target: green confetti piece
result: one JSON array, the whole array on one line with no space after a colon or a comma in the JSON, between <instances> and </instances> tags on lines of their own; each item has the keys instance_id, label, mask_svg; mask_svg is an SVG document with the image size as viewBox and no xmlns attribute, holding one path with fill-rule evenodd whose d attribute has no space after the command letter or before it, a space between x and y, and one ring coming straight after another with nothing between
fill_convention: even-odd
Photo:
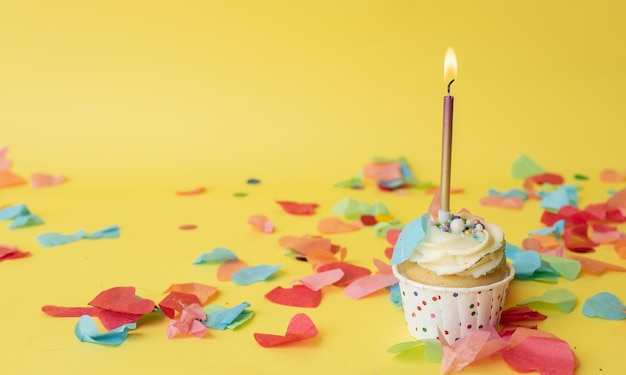
<instances>
[{"instance_id":1,"label":"green confetti piece","mask_svg":"<svg viewBox=\"0 0 626 375\"><path fill-rule=\"evenodd\" d=\"M388 348L387 352L391 354L398 354L406 352L422 346L424 346L424 358L428 361L432 363L440 363L443 355L441 344L438 339L424 339L420 340L398 343Z\"/></svg>"},{"instance_id":2,"label":"green confetti piece","mask_svg":"<svg viewBox=\"0 0 626 375\"><path fill-rule=\"evenodd\" d=\"M391 229L401 229L405 226L403 225L397 224L393 224L390 222L378 222L373 226L373 230L374 234L378 237L385 238L387 234L387 232Z\"/></svg>"},{"instance_id":3,"label":"green confetti piece","mask_svg":"<svg viewBox=\"0 0 626 375\"><path fill-rule=\"evenodd\" d=\"M589 177L585 175L579 174L575 174L574 177L574 179L581 180L589 180Z\"/></svg>"},{"instance_id":4,"label":"green confetti piece","mask_svg":"<svg viewBox=\"0 0 626 375\"><path fill-rule=\"evenodd\" d=\"M511 177L518 179L524 179L530 176L540 174L544 172L544 169L527 156L522 154L516 159L511 168Z\"/></svg>"},{"instance_id":5,"label":"green confetti piece","mask_svg":"<svg viewBox=\"0 0 626 375\"><path fill-rule=\"evenodd\" d=\"M369 209L369 205L365 203L355 200L351 198L344 198L344 199L335 204L332 210L332 212L336 215L342 216L348 219L354 219L358 218L363 215L366 210Z\"/></svg>"},{"instance_id":6,"label":"green confetti piece","mask_svg":"<svg viewBox=\"0 0 626 375\"><path fill-rule=\"evenodd\" d=\"M385 204L381 202L378 202L371 206L366 208L363 213L365 214L374 215L382 214L389 215L390 213L388 209Z\"/></svg>"},{"instance_id":7,"label":"green confetti piece","mask_svg":"<svg viewBox=\"0 0 626 375\"><path fill-rule=\"evenodd\" d=\"M579 261L560 257L543 254L540 254L540 258L545 261L549 263L551 267L555 270L562 276L568 280L572 281L576 279L580 272L582 267Z\"/></svg>"},{"instance_id":8,"label":"green confetti piece","mask_svg":"<svg viewBox=\"0 0 626 375\"><path fill-rule=\"evenodd\" d=\"M235 192L233 195L233 196L238 197L245 197L249 194L245 192Z\"/></svg>"},{"instance_id":9,"label":"green confetti piece","mask_svg":"<svg viewBox=\"0 0 626 375\"><path fill-rule=\"evenodd\" d=\"M576 296L571 292L565 289L560 288L558 289L553 289L546 292L542 295L537 297L532 297L518 304L519 305L533 304L542 305L555 306L560 310L565 313L569 313L572 311L576 301Z\"/></svg>"}]
</instances>

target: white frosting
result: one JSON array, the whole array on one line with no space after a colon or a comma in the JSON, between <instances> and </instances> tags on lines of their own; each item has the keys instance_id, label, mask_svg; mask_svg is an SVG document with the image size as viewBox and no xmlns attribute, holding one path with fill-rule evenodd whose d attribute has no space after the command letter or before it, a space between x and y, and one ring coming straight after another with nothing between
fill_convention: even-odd
<instances>
[{"instance_id":1,"label":"white frosting","mask_svg":"<svg viewBox=\"0 0 626 375\"><path fill-rule=\"evenodd\" d=\"M433 224L428 225L425 238L420 242L409 258L409 261L415 262L420 266L439 275L455 275L479 277L491 271L500 264L504 256L503 252L496 252L503 244L504 236L499 226L481 221L484 229L475 234L469 233L454 233L443 231ZM473 220L475 216L465 214L464 219Z\"/></svg>"}]
</instances>

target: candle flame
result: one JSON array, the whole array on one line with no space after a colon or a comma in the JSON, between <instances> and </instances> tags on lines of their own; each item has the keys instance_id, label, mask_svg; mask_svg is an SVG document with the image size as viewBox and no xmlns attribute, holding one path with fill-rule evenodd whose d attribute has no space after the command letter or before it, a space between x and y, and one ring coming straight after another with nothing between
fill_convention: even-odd
<instances>
[{"instance_id":1,"label":"candle flame","mask_svg":"<svg viewBox=\"0 0 626 375\"><path fill-rule=\"evenodd\" d=\"M457 73L457 62L455 53L452 47L448 47L445 57L444 62L444 81L447 85L451 80L456 79Z\"/></svg>"}]
</instances>

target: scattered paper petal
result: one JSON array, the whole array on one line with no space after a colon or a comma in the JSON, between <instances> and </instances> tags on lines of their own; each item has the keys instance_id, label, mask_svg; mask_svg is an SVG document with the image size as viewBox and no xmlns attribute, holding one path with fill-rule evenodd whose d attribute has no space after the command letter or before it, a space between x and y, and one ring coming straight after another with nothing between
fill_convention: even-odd
<instances>
[{"instance_id":1,"label":"scattered paper petal","mask_svg":"<svg viewBox=\"0 0 626 375\"><path fill-rule=\"evenodd\" d=\"M37 216L38 215L31 214L27 215L17 216L10 225L8 229L14 229L28 227L36 225L44 224L44 221Z\"/></svg>"},{"instance_id":2,"label":"scattered paper petal","mask_svg":"<svg viewBox=\"0 0 626 375\"><path fill-rule=\"evenodd\" d=\"M207 253L203 253L194 260L192 264L213 263L220 263L229 260L238 259L237 255L230 250L222 247L216 247L211 252Z\"/></svg>"},{"instance_id":3,"label":"scattered paper petal","mask_svg":"<svg viewBox=\"0 0 626 375\"><path fill-rule=\"evenodd\" d=\"M549 290L540 296L534 297L529 298L517 304L519 305L534 304L538 306L555 306L560 310L565 313L569 313L573 310L576 300L575 294L565 289L560 288L556 289Z\"/></svg>"},{"instance_id":4,"label":"scattered paper petal","mask_svg":"<svg viewBox=\"0 0 626 375\"><path fill-rule=\"evenodd\" d=\"M528 276L532 275L535 271L541 267L541 261L539 255L536 251L529 250L527 251L523 251L518 247L511 243L507 242L505 246L505 253L506 257L512 260L512 264L515 270L515 277Z\"/></svg>"},{"instance_id":5,"label":"scattered paper petal","mask_svg":"<svg viewBox=\"0 0 626 375\"><path fill-rule=\"evenodd\" d=\"M619 320L626 319L626 308L614 294L606 292L602 292L594 295L586 300L583 305L582 314L588 317L597 317L609 320Z\"/></svg>"},{"instance_id":6,"label":"scattered paper petal","mask_svg":"<svg viewBox=\"0 0 626 375\"><path fill-rule=\"evenodd\" d=\"M107 330L111 330L119 327L123 325L133 323L143 316L143 314L133 314L111 311L95 307L62 307L50 305L44 305L41 309L45 314L55 317L79 317L86 315L99 318L100 321Z\"/></svg>"},{"instance_id":7,"label":"scattered paper petal","mask_svg":"<svg viewBox=\"0 0 626 375\"><path fill-rule=\"evenodd\" d=\"M380 290L397 283L398 281L394 275L384 274L377 274L363 277L356 280L350 284L344 289L343 293L348 296L354 299L359 299Z\"/></svg>"},{"instance_id":8,"label":"scattered paper petal","mask_svg":"<svg viewBox=\"0 0 626 375\"><path fill-rule=\"evenodd\" d=\"M298 279L302 284L313 291L317 291L321 289L325 286L331 285L337 282L344 276L344 272L340 268L336 268L321 272L315 274L302 277Z\"/></svg>"},{"instance_id":9,"label":"scattered paper petal","mask_svg":"<svg viewBox=\"0 0 626 375\"><path fill-rule=\"evenodd\" d=\"M244 302L231 308L224 308L218 305L213 305L205 307L204 309L207 314L207 319L202 323L207 327L219 330L224 330L227 328L233 328L242 323L242 314L244 314L246 308L250 307L250 303ZM251 314L245 314L246 320L251 318ZM240 323L233 326L233 324L238 322Z\"/></svg>"},{"instance_id":10,"label":"scattered paper petal","mask_svg":"<svg viewBox=\"0 0 626 375\"><path fill-rule=\"evenodd\" d=\"M525 155L520 155L514 162L511 168L510 172L512 177L516 179L524 179L530 176L537 175L543 173L544 169L532 160L532 159Z\"/></svg>"},{"instance_id":11,"label":"scattered paper petal","mask_svg":"<svg viewBox=\"0 0 626 375\"><path fill-rule=\"evenodd\" d=\"M302 307L318 307L321 301L322 295L321 290L314 290L310 289L304 285L294 285L290 288L283 288L279 286L273 289L265 295L267 299L275 303L287 306Z\"/></svg>"},{"instance_id":12,"label":"scattered paper petal","mask_svg":"<svg viewBox=\"0 0 626 375\"><path fill-rule=\"evenodd\" d=\"M387 352L391 354L396 354L403 353L418 347L424 346L424 358L428 361L432 363L437 363L441 362L443 354L441 343L436 339L423 339L419 340L411 341L396 344L388 348Z\"/></svg>"},{"instance_id":13,"label":"scattered paper petal","mask_svg":"<svg viewBox=\"0 0 626 375\"><path fill-rule=\"evenodd\" d=\"M524 199L518 196L509 197L503 196L490 195L480 199L479 203L484 206L489 207L496 207L510 209L519 209L523 208L524 203Z\"/></svg>"},{"instance_id":14,"label":"scattered paper petal","mask_svg":"<svg viewBox=\"0 0 626 375\"><path fill-rule=\"evenodd\" d=\"M23 179L23 178L12 172L7 170L0 170L0 188L14 186L23 184L27 181Z\"/></svg>"},{"instance_id":15,"label":"scattered paper petal","mask_svg":"<svg viewBox=\"0 0 626 375\"><path fill-rule=\"evenodd\" d=\"M88 304L92 306L112 311L134 314L146 314L152 311L156 304L151 300L138 297L135 294L135 287L130 286L128 287L114 287L101 292L91 301Z\"/></svg>"},{"instance_id":16,"label":"scattered paper petal","mask_svg":"<svg viewBox=\"0 0 626 375\"><path fill-rule=\"evenodd\" d=\"M176 192L177 195L184 196L191 196L203 194L206 190L204 187L200 187L195 189L190 190L180 191Z\"/></svg>"},{"instance_id":17,"label":"scattered paper petal","mask_svg":"<svg viewBox=\"0 0 626 375\"><path fill-rule=\"evenodd\" d=\"M9 220L14 219L20 216L26 216L31 214L30 210L23 204L18 204L0 209L0 220Z\"/></svg>"},{"instance_id":18,"label":"scattered paper petal","mask_svg":"<svg viewBox=\"0 0 626 375\"><path fill-rule=\"evenodd\" d=\"M355 231L360 229L363 227L363 223L360 221L356 221L349 223L344 222L339 218L331 217L320 220L317 227L318 231L322 234L328 234L345 233Z\"/></svg>"},{"instance_id":19,"label":"scattered paper petal","mask_svg":"<svg viewBox=\"0 0 626 375\"><path fill-rule=\"evenodd\" d=\"M120 229L118 225L112 225L99 230L95 231L84 236L84 238L89 239L111 239L120 237Z\"/></svg>"},{"instance_id":20,"label":"scattered paper petal","mask_svg":"<svg viewBox=\"0 0 626 375\"><path fill-rule=\"evenodd\" d=\"M85 230L80 230L73 234L68 235L64 235L59 233L45 233L37 236L37 240L42 246L46 247L50 247L57 246L77 241L85 237Z\"/></svg>"},{"instance_id":21,"label":"scattered paper petal","mask_svg":"<svg viewBox=\"0 0 626 375\"><path fill-rule=\"evenodd\" d=\"M178 311L182 313L184 307L193 305L195 304L200 305L201 303L199 298L194 294L187 293L176 291L172 291L162 300L158 304L159 307L168 318L173 319Z\"/></svg>"},{"instance_id":22,"label":"scattered paper petal","mask_svg":"<svg viewBox=\"0 0 626 375\"><path fill-rule=\"evenodd\" d=\"M566 342L556 338L546 337L528 336L516 345L503 352L502 357L509 366L516 371L521 372L527 372L536 371L541 374L560 375L572 375L577 365L577 360L570 347Z\"/></svg>"},{"instance_id":23,"label":"scattered paper petal","mask_svg":"<svg viewBox=\"0 0 626 375\"><path fill-rule=\"evenodd\" d=\"M550 210L557 211L564 206L569 206L576 207L578 203L578 195L576 189L572 186L566 185L560 187L556 190L550 193L548 193L542 196L540 206L542 208Z\"/></svg>"},{"instance_id":24,"label":"scattered paper petal","mask_svg":"<svg viewBox=\"0 0 626 375\"><path fill-rule=\"evenodd\" d=\"M230 281L233 273L240 269L247 267L247 265L244 261L237 259L229 259L220 264L216 272L218 281Z\"/></svg>"},{"instance_id":25,"label":"scattered paper petal","mask_svg":"<svg viewBox=\"0 0 626 375\"><path fill-rule=\"evenodd\" d=\"M343 262L335 262L329 263L317 267L316 272L323 272L336 269L340 269L343 273L343 276L333 285L342 287L350 284L359 279L371 274L370 270L366 268Z\"/></svg>"},{"instance_id":26,"label":"scattered paper petal","mask_svg":"<svg viewBox=\"0 0 626 375\"><path fill-rule=\"evenodd\" d=\"M313 215L318 205L314 203L300 203L289 201L277 201L278 204L281 205L284 210L288 213L294 215Z\"/></svg>"},{"instance_id":27,"label":"scattered paper petal","mask_svg":"<svg viewBox=\"0 0 626 375\"><path fill-rule=\"evenodd\" d=\"M261 180L256 178L250 178L245 182L248 184L254 185L262 183L261 182Z\"/></svg>"},{"instance_id":28,"label":"scattered paper petal","mask_svg":"<svg viewBox=\"0 0 626 375\"><path fill-rule=\"evenodd\" d=\"M199 300L201 305L203 305L212 297L217 293L217 288L205 284L197 283L182 283L178 284L174 284L170 285L164 293L174 292L179 292L191 294L195 295Z\"/></svg>"},{"instance_id":29,"label":"scattered paper petal","mask_svg":"<svg viewBox=\"0 0 626 375\"><path fill-rule=\"evenodd\" d=\"M31 252L24 252L20 251L17 247L13 246L14 247L4 245L0 245L0 262L6 260L17 259L29 256Z\"/></svg>"},{"instance_id":30,"label":"scattered paper petal","mask_svg":"<svg viewBox=\"0 0 626 375\"><path fill-rule=\"evenodd\" d=\"M426 230L428 222L426 214L425 214L407 224L398 238L396 243L391 261L391 265L396 265L408 259L416 247L423 239L426 235Z\"/></svg>"},{"instance_id":31,"label":"scattered paper petal","mask_svg":"<svg viewBox=\"0 0 626 375\"><path fill-rule=\"evenodd\" d=\"M275 229L273 223L264 215L251 215L248 219L248 223L257 229L265 233L273 233Z\"/></svg>"},{"instance_id":32,"label":"scattered paper petal","mask_svg":"<svg viewBox=\"0 0 626 375\"><path fill-rule=\"evenodd\" d=\"M570 258L579 262L582 266L582 268L591 272L598 275L602 274L608 270L621 272L625 272L626 268L612 264L596 260L591 258L585 257L580 256L570 255Z\"/></svg>"},{"instance_id":33,"label":"scattered paper petal","mask_svg":"<svg viewBox=\"0 0 626 375\"><path fill-rule=\"evenodd\" d=\"M50 187L56 186L60 184L65 180L65 176L62 175L56 176L48 174L39 173L31 174L31 186L35 188Z\"/></svg>"},{"instance_id":34,"label":"scattered paper petal","mask_svg":"<svg viewBox=\"0 0 626 375\"><path fill-rule=\"evenodd\" d=\"M257 282L266 280L282 267L279 265L258 265L239 269L230 276L232 281L239 285L249 285Z\"/></svg>"},{"instance_id":35,"label":"scattered paper petal","mask_svg":"<svg viewBox=\"0 0 626 375\"><path fill-rule=\"evenodd\" d=\"M180 231L181 230L193 230L197 229L197 226L193 224L186 224L179 226Z\"/></svg>"},{"instance_id":36,"label":"scattered paper petal","mask_svg":"<svg viewBox=\"0 0 626 375\"><path fill-rule=\"evenodd\" d=\"M570 259L561 257L544 254L540 254L540 259L547 261L553 269L557 271L561 275L565 278L571 281L575 280L578 276L582 268L581 262L570 256Z\"/></svg>"},{"instance_id":37,"label":"scattered paper petal","mask_svg":"<svg viewBox=\"0 0 626 375\"><path fill-rule=\"evenodd\" d=\"M546 320L547 316L533 310L527 306L516 306L502 311L499 323L505 325L515 322L528 321L541 321Z\"/></svg>"},{"instance_id":38,"label":"scattered paper petal","mask_svg":"<svg viewBox=\"0 0 626 375\"><path fill-rule=\"evenodd\" d=\"M442 374L451 374L460 371L465 367L478 360L502 350L507 347L507 342L499 336L491 326L491 329L486 329L474 331L456 341L450 346L444 338L440 339L443 351L443 357L441 363L441 368Z\"/></svg>"},{"instance_id":39,"label":"scattered paper petal","mask_svg":"<svg viewBox=\"0 0 626 375\"><path fill-rule=\"evenodd\" d=\"M309 316L303 313L298 313L290 321L284 336L269 334L255 333L254 336L255 340L263 347L268 348L292 343L317 337L318 332L317 328Z\"/></svg>"},{"instance_id":40,"label":"scattered paper petal","mask_svg":"<svg viewBox=\"0 0 626 375\"><path fill-rule=\"evenodd\" d=\"M615 183L622 182L626 179L626 175L625 173L621 173L613 169L605 169L601 171L600 176L600 181L610 183Z\"/></svg>"},{"instance_id":41,"label":"scattered paper petal","mask_svg":"<svg viewBox=\"0 0 626 375\"><path fill-rule=\"evenodd\" d=\"M588 237L588 225L585 223L581 224L566 226L564 231L563 238L564 243L566 247L570 250L577 252L589 252L594 251L595 246L598 244L594 242Z\"/></svg>"},{"instance_id":42,"label":"scattered paper petal","mask_svg":"<svg viewBox=\"0 0 626 375\"><path fill-rule=\"evenodd\" d=\"M200 305L195 303L188 306L183 306L182 312L178 320L171 319L166 332L166 334L169 340L178 335L194 336L200 338L204 336L209 331L202 322L206 320L206 314Z\"/></svg>"},{"instance_id":43,"label":"scattered paper petal","mask_svg":"<svg viewBox=\"0 0 626 375\"><path fill-rule=\"evenodd\" d=\"M90 316L84 315L79 318L75 327L75 336L81 341L107 345L119 345L125 341L128 335L128 331L136 327L136 323L127 324L106 332L102 333L99 331L94 321Z\"/></svg>"},{"instance_id":44,"label":"scattered paper petal","mask_svg":"<svg viewBox=\"0 0 626 375\"><path fill-rule=\"evenodd\" d=\"M10 160L6 157L6 154L8 150L8 146L6 146L1 149L0 150L0 171L4 171L10 169L11 164Z\"/></svg>"}]
</instances>

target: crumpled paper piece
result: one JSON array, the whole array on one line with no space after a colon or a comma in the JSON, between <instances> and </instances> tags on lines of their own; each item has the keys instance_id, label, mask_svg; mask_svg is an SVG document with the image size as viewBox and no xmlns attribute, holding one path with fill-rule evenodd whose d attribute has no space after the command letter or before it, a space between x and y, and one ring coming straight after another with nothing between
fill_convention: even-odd
<instances>
[{"instance_id":1,"label":"crumpled paper piece","mask_svg":"<svg viewBox=\"0 0 626 375\"><path fill-rule=\"evenodd\" d=\"M136 323L132 323L123 325L106 332L102 333L99 331L93 319L87 315L83 315L78 320L75 327L75 336L81 341L99 344L110 345L119 345L125 341L128 335L128 330L136 328Z\"/></svg>"},{"instance_id":2,"label":"crumpled paper piece","mask_svg":"<svg viewBox=\"0 0 626 375\"><path fill-rule=\"evenodd\" d=\"M272 334L254 333L254 337L258 344L266 348L289 344L304 340L315 338L318 334L317 328L309 316L303 313L298 313L292 317L287 327L285 335L281 336Z\"/></svg>"}]
</instances>

